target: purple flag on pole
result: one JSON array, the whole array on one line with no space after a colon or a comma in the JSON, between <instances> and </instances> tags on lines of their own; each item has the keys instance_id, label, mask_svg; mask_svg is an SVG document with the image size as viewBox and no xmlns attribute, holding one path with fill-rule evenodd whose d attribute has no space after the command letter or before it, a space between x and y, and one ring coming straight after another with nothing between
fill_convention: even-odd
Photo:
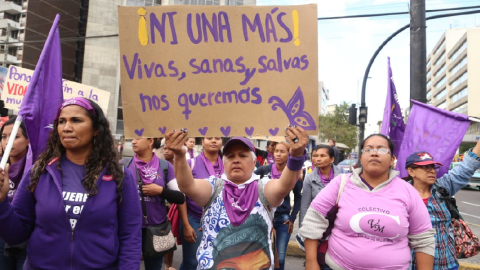
<instances>
[{"instance_id":1,"label":"purple flag on pole","mask_svg":"<svg viewBox=\"0 0 480 270\"><path fill-rule=\"evenodd\" d=\"M40 153L45 149L49 134L53 127L53 121L57 110L63 101L62 80L62 65L61 46L58 26L61 15L57 14L50 31L32 77L27 91L23 99L21 107L18 114L23 118L30 144L29 151L29 156L27 160L26 168L34 163Z\"/></svg>"},{"instance_id":2,"label":"purple flag on pole","mask_svg":"<svg viewBox=\"0 0 480 270\"><path fill-rule=\"evenodd\" d=\"M440 177L447 172L454 156L469 126L470 122L467 115L452 112L419 102L412 100L413 106L409 117L403 141L398 158L397 169L402 177L408 176L405 167L406 160L408 156L417 151L425 151L431 154L435 160L443 164L436 177Z\"/></svg>"},{"instance_id":3,"label":"purple flag on pole","mask_svg":"<svg viewBox=\"0 0 480 270\"><path fill-rule=\"evenodd\" d=\"M388 58L388 87L383 119L381 133L387 136L389 136L395 145L395 150L393 154L397 157L400 151L400 149L404 135L405 129L405 125L402 114L400 106L398 102L398 98L390 64L390 58Z\"/></svg>"}]
</instances>

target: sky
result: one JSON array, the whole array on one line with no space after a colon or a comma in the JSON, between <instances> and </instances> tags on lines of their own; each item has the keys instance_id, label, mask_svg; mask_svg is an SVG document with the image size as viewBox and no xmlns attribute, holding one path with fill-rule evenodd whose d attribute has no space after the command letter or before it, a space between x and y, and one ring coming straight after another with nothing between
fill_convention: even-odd
<instances>
[{"instance_id":1,"label":"sky","mask_svg":"<svg viewBox=\"0 0 480 270\"><path fill-rule=\"evenodd\" d=\"M330 94L329 104L338 104L344 101L348 103L360 103L360 94L363 77L367 66L373 54L385 39L400 28L410 23L410 15L398 15L394 16L371 18L345 19L318 21L318 58L319 81L323 81ZM387 57L390 57L393 75L402 111L409 106L410 92L410 63L409 50L410 32L408 28L388 43L377 57L370 71L366 89L366 102L368 109L368 121L366 125L365 137L373 133L378 133L379 128L377 123L382 120L387 90L388 77L387 72ZM325 17L396 12L408 12L410 0L398 0L257 0L257 5L295 5L317 3L318 17ZM447 29L480 27L480 14L451 17L427 21L427 56ZM426 0L426 10L473 6L480 5L478 0ZM427 13L427 17L432 15L443 14L449 12L439 12L435 13Z\"/></svg>"}]
</instances>

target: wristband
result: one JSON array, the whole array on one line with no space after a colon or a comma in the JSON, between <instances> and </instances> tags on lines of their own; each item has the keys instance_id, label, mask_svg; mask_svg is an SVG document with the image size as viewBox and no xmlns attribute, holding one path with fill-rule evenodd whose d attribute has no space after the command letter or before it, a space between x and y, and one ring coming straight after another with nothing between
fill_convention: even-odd
<instances>
[{"instance_id":1,"label":"wristband","mask_svg":"<svg viewBox=\"0 0 480 270\"><path fill-rule=\"evenodd\" d=\"M302 169L305 161L306 161L307 157L307 153L305 149L304 152L303 156L299 157L295 157L289 156L287 162L287 168L292 171L298 171Z\"/></svg>"},{"instance_id":2,"label":"wristband","mask_svg":"<svg viewBox=\"0 0 480 270\"><path fill-rule=\"evenodd\" d=\"M478 161L480 161L480 157L478 156L473 152L472 153L473 147L469 149L468 155L473 158L477 160Z\"/></svg>"}]
</instances>

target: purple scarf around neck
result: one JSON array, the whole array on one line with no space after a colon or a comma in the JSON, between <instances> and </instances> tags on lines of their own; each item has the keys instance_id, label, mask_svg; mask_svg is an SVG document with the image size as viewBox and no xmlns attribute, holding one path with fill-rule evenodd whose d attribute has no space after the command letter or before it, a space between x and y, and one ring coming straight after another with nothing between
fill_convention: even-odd
<instances>
[{"instance_id":1,"label":"purple scarf around neck","mask_svg":"<svg viewBox=\"0 0 480 270\"><path fill-rule=\"evenodd\" d=\"M333 165L331 165L330 168L329 176L327 177L326 177L322 174L320 169L318 167L317 170L318 168L318 173L320 177L323 184L326 185L334 178L334 172Z\"/></svg>"},{"instance_id":2,"label":"purple scarf around neck","mask_svg":"<svg viewBox=\"0 0 480 270\"><path fill-rule=\"evenodd\" d=\"M272 153L268 152L267 159L267 163L270 164L274 164L275 162L274 155Z\"/></svg>"},{"instance_id":3,"label":"purple scarf around neck","mask_svg":"<svg viewBox=\"0 0 480 270\"><path fill-rule=\"evenodd\" d=\"M188 153L189 153L191 159L195 158L194 157L194 153L193 149L188 149Z\"/></svg>"},{"instance_id":4,"label":"purple scarf around neck","mask_svg":"<svg viewBox=\"0 0 480 270\"><path fill-rule=\"evenodd\" d=\"M160 164L159 160L154 154L150 162L145 162L139 159L137 155L135 153L134 157L135 165L141 179L144 184L150 184L154 182L154 180L156 180L158 176L157 172L158 172Z\"/></svg>"},{"instance_id":5,"label":"purple scarf around neck","mask_svg":"<svg viewBox=\"0 0 480 270\"><path fill-rule=\"evenodd\" d=\"M210 175L212 175L218 178L222 177L221 176L224 172L224 170L223 163L219 154L217 161L213 166L212 163L206 157L203 151L200 155L205 166L206 167L209 174Z\"/></svg>"},{"instance_id":6,"label":"purple scarf around neck","mask_svg":"<svg viewBox=\"0 0 480 270\"><path fill-rule=\"evenodd\" d=\"M244 188L241 188L237 185L229 181L224 181L223 197L224 205L229 219L231 223L234 227L240 225L248 218L256 203L258 199L258 181L253 181L247 184L243 184Z\"/></svg>"},{"instance_id":7,"label":"purple scarf around neck","mask_svg":"<svg viewBox=\"0 0 480 270\"><path fill-rule=\"evenodd\" d=\"M282 173L278 171L277 164L272 164L271 175L271 179L278 179L280 178Z\"/></svg>"}]
</instances>

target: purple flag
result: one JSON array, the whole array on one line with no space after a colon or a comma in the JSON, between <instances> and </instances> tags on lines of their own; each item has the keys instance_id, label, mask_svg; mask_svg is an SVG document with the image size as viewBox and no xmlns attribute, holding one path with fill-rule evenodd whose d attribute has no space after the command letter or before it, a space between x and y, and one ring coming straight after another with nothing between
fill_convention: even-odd
<instances>
[{"instance_id":1,"label":"purple flag","mask_svg":"<svg viewBox=\"0 0 480 270\"><path fill-rule=\"evenodd\" d=\"M398 102L398 98L395 85L393 79L392 72L390 64L390 58L388 58L388 87L383 119L381 133L387 136L389 136L395 145L395 150L393 154L398 157L403 139L405 130L405 125L402 114L400 106Z\"/></svg>"},{"instance_id":2,"label":"purple flag","mask_svg":"<svg viewBox=\"0 0 480 270\"><path fill-rule=\"evenodd\" d=\"M436 177L440 177L447 172L454 156L469 126L470 122L467 115L452 112L419 102L412 100L413 106L409 117L403 141L398 158L397 169L400 173L401 177L406 177L408 174L405 169L406 160L408 156L417 151L425 151L431 154L435 160L443 164Z\"/></svg>"},{"instance_id":3,"label":"purple flag","mask_svg":"<svg viewBox=\"0 0 480 270\"><path fill-rule=\"evenodd\" d=\"M32 77L27 91L22 102L20 110L18 114L23 118L30 144L29 151L29 156L27 160L26 168L34 163L39 154L45 149L49 134L53 127L53 121L57 110L63 101L62 80L62 65L61 46L58 26L61 15L57 14L50 31Z\"/></svg>"}]
</instances>

